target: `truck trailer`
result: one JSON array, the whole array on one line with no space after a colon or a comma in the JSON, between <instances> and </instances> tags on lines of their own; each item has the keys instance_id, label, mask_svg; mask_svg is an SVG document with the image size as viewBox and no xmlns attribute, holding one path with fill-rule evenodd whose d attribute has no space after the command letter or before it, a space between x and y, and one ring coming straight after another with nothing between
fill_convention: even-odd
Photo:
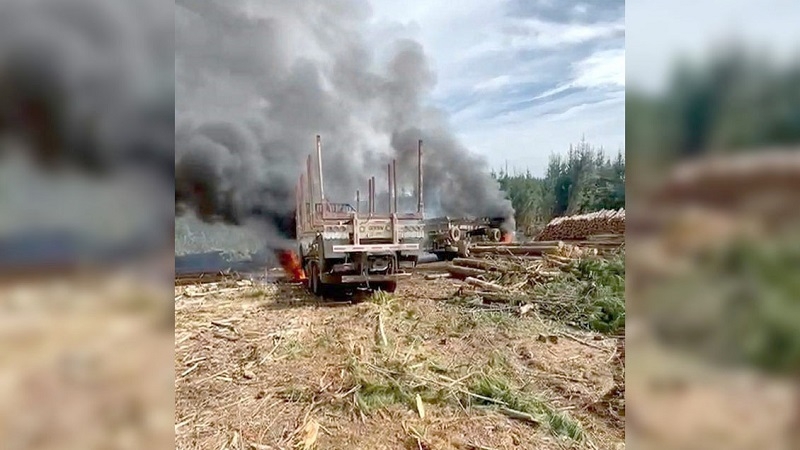
<instances>
[{"instance_id":1,"label":"truck trailer","mask_svg":"<svg viewBox=\"0 0 800 450\"><path fill-rule=\"evenodd\" d=\"M423 212L424 208L422 190L422 141L418 141L417 211L400 213L397 209L396 160L387 165L388 204L379 213L376 203L376 181L374 176L367 180L367 211L361 211L360 191L356 192L355 206L348 203L335 203L328 200L324 191L321 137L316 138L316 165L311 155L307 157L306 173L300 176L296 189L296 235L299 246L299 262L304 270L307 286L316 295L324 295L334 288L349 290L361 289L394 292L400 279L410 276L410 270L415 267L423 249L426 236Z\"/></svg>"}]
</instances>

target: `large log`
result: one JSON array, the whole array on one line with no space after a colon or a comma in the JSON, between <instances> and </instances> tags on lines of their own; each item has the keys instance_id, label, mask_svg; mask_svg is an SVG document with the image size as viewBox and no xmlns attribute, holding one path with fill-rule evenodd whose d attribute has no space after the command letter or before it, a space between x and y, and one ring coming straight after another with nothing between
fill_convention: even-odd
<instances>
[{"instance_id":1,"label":"large log","mask_svg":"<svg viewBox=\"0 0 800 450\"><path fill-rule=\"evenodd\" d=\"M496 271L502 271L507 270L506 266L485 259L467 258L454 258L451 262L455 265L465 267L469 267L489 271L493 270Z\"/></svg>"},{"instance_id":2,"label":"large log","mask_svg":"<svg viewBox=\"0 0 800 450\"><path fill-rule=\"evenodd\" d=\"M597 234L593 235L587 236L586 240L591 241L604 241L617 242L619 241L624 242L625 238L625 234Z\"/></svg>"},{"instance_id":3,"label":"large log","mask_svg":"<svg viewBox=\"0 0 800 450\"><path fill-rule=\"evenodd\" d=\"M544 258L549 262L556 261L567 264L574 263L577 259L555 254L549 254Z\"/></svg>"},{"instance_id":4,"label":"large log","mask_svg":"<svg viewBox=\"0 0 800 450\"><path fill-rule=\"evenodd\" d=\"M502 286L495 283L488 282L475 278L471 277L467 277L464 281L469 284L478 287L492 291L503 291L507 289Z\"/></svg>"},{"instance_id":5,"label":"large log","mask_svg":"<svg viewBox=\"0 0 800 450\"><path fill-rule=\"evenodd\" d=\"M508 247L488 247L480 246L471 248L470 251L473 254L488 254L530 256L540 256L546 253L556 251L561 247L553 245L534 246L525 245L526 246Z\"/></svg>"},{"instance_id":6,"label":"large log","mask_svg":"<svg viewBox=\"0 0 800 450\"><path fill-rule=\"evenodd\" d=\"M562 247L566 244L561 240L551 240L549 241L534 241L523 243L488 243L482 242L473 246L473 248L492 248L499 249L523 247Z\"/></svg>"},{"instance_id":7,"label":"large log","mask_svg":"<svg viewBox=\"0 0 800 450\"><path fill-rule=\"evenodd\" d=\"M427 280L431 280L448 278L452 275L449 273L438 273L434 274L429 274L425 276L426 281Z\"/></svg>"},{"instance_id":8,"label":"large log","mask_svg":"<svg viewBox=\"0 0 800 450\"><path fill-rule=\"evenodd\" d=\"M453 277L463 279L467 277L476 277L482 275L486 273L486 271L478 269L472 268L453 265L448 265L447 270Z\"/></svg>"},{"instance_id":9,"label":"large log","mask_svg":"<svg viewBox=\"0 0 800 450\"><path fill-rule=\"evenodd\" d=\"M197 284L219 282L231 280L239 280L243 277L235 272L194 272L192 273L176 274L174 283L176 286L191 285Z\"/></svg>"}]
</instances>

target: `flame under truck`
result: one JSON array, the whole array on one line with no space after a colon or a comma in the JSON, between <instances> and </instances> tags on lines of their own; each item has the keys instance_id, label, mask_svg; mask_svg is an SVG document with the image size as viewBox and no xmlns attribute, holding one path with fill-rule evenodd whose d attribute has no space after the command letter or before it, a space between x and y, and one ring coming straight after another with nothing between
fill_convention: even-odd
<instances>
[{"instance_id":1,"label":"flame under truck","mask_svg":"<svg viewBox=\"0 0 800 450\"><path fill-rule=\"evenodd\" d=\"M415 267L423 248L426 237L423 216L422 177L422 140L418 144L417 211L409 213L399 213L397 207L396 160L387 165L388 204L378 213L376 206L376 192L375 177L368 179L367 210L361 211L360 192L356 192L356 205L330 202L325 195L323 180L321 143L318 135L316 141L316 168L310 154L307 159L306 173L301 176L296 188L296 231L301 262L307 278L308 287L315 295L323 295L334 287L349 289L363 288L393 292L399 280L410 275L409 269Z\"/></svg>"}]
</instances>

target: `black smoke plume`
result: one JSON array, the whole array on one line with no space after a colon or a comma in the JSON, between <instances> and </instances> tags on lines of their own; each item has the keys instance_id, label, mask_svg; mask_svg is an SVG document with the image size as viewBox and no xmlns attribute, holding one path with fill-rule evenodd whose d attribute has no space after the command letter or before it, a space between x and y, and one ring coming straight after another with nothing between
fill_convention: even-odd
<instances>
[{"instance_id":1,"label":"black smoke plume","mask_svg":"<svg viewBox=\"0 0 800 450\"><path fill-rule=\"evenodd\" d=\"M416 180L417 140L424 140L425 197L440 199L437 210L426 210L427 215L437 214L509 217L508 227L513 227L513 208L485 169L485 163L458 141L441 111L426 103L436 82L422 47L414 41L375 42L370 39L370 6L363 0L312 0L248 2L241 0L180 0L176 2L176 152L175 156L176 200L179 210L190 209L203 219L242 225L260 218L281 235L291 237L295 182L305 168L305 157L314 150L315 135L322 135L326 198L352 203L357 188L365 195L367 178L372 175L385 181L386 163L397 158L399 189L413 190Z\"/></svg>"},{"instance_id":2,"label":"black smoke plume","mask_svg":"<svg viewBox=\"0 0 800 450\"><path fill-rule=\"evenodd\" d=\"M138 249L172 245L174 206L170 195L174 181L174 21L172 5L160 0L5 0L0 3L0 162L32 166L46 178L52 175L76 175L90 189L100 185L111 190L122 185L124 196L141 198L139 211L106 209L124 223L151 221L133 236L126 236L124 248ZM17 187L21 197L43 194L30 200L39 206L60 195L25 178ZM93 200L78 197L51 209L56 217L63 211L79 209ZM36 227L55 228L49 219L39 219L41 223L18 225L23 235ZM0 214L14 215L13 211L4 211ZM86 239L100 239L93 234ZM81 234L92 234L82 228ZM96 220L87 215L86 221Z\"/></svg>"},{"instance_id":3,"label":"black smoke plume","mask_svg":"<svg viewBox=\"0 0 800 450\"><path fill-rule=\"evenodd\" d=\"M174 165L174 135L173 28L169 6L158 0L8 0L0 3L0 136L20 142L32 160L47 168L73 167L96 174L135 169L163 180L172 180ZM7 151L9 146L1 145L0 152Z\"/></svg>"}]
</instances>

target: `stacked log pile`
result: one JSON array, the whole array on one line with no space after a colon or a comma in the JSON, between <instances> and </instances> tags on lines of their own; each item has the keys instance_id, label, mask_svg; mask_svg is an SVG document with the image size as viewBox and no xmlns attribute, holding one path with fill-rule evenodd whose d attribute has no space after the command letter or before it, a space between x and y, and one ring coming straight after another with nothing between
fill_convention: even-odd
<instances>
[{"instance_id":1,"label":"stacked log pile","mask_svg":"<svg viewBox=\"0 0 800 450\"><path fill-rule=\"evenodd\" d=\"M677 215L695 209L706 209L718 215L726 215L735 222L741 219L760 222L766 228L765 232L780 231L784 226L795 227L800 217L800 210L797 206L800 189L800 152L797 147L765 149L740 154L724 153L698 158L685 162L670 170L669 177L648 198L648 209L661 210L669 221ZM652 210L646 215L637 216L636 221L656 221Z\"/></svg>"},{"instance_id":2,"label":"stacked log pile","mask_svg":"<svg viewBox=\"0 0 800 450\"><path fill-rule=\"evenodd\" d=\"M660 202L681 204L687 200L709 206L739 209L748 199L769 197L773 201L773 197L790 194L782 200L790 202L784 206L796 205L796 194L800 188L800 155L795 147L784 149L762 149L757 152L734 155L728 153L713 155L683 163L672 170L670 176L657 192L655 200Z\"/></svg>"},{"instance_id":3,"label":"stacked log pile","mask_svg":"<svg viewBox=\"0 0 800 450\"><path fill-rule=\"evenodd\" d=\"M587 240L591 236L601 235L606 237L610 235L624 235L625 229L625 209L618 210L605 210L579 215L555 218L549 222L537 237L535 241L548 241L563 240L578 241Z\"/></svg>"}]
</instances>

